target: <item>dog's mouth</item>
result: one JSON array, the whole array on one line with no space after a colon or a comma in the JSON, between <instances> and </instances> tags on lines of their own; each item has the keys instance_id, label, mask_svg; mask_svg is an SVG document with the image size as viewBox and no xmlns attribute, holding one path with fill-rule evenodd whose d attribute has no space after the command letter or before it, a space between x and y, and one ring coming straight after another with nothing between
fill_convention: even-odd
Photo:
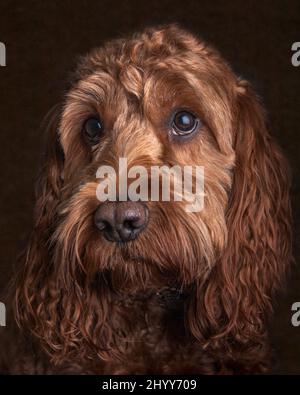
<instances>
[{"instance_id":1,"label":"dog's mouth","mask_svg":"<svg viewBox=\"0 0 300 395\"><path fill-rule=\"evenodd\" d=\"M119 255L121 261L126 263L136 265L134 266L142 265L153 266L153 265L157 266L158 262L157 262L151 257L149 253L144 255L143 249L141 245L135 241L124 242L120 241L121 242L114 243L114 250L117 255Z\"/></svg>"},{"instance_id":2,"label":"dog's mouth","mask_svg":"<svg viewBox=\"0 0 300 395\"><path fill-rule=\"evenodd\" d=\"M126 243L115 247L115 255L111 257L110 264L106 269L112 284L112 288L126 294L140 294L151 292L158 292L165 288L177 288L180 281L180 276L179 272L157 261L150 255L146 256L136 248L129 248L128 243Z\"/></svg>"},{"instance_id":3,"label":"dog's mouth","mask_svg":"<svg viewBox=\"0 0 300 395\"><path fill-rule=\"evenodd\" d=\"M127 245L124 249L124 246L120 246L121 253L122 257L125 262L134 264L136 266L142 265L151 266L158 266L158 262L157 262L153 259L150 257L146 257L140 254L133 255L128 252Z\"/></svg>"}]
</instances>

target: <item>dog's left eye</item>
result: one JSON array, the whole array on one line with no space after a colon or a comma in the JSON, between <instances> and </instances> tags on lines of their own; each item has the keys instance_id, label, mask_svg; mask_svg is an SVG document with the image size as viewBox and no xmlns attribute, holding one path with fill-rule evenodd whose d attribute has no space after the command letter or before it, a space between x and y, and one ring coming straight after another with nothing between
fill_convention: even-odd
<instances>
[{"instance_id":1,"label":"dog's left eye","mask_svg":"<svg viewBox=\"0 0 300 395\"><path fill-rule=\"evenodd\" d=\"M179 111L174 115L172 125L173 132L177 135L185 135L190 134L195 131L197 127L198 127L200 122L198 118L193 114L187 111Z\"/></svg>"},{"instance_id":2,"label":"dog's left eye","mask_svg":"<svg viewBox=\"0 0 300 395\"><path fill-rule=\"evenodd\" d=\"M101 133L103 129L102 125L99 119L95 118L88 118L90 119L86 120L83 126L83 131L89 143L93 145L98 143L100 138Z\"/></svg>"}]
</instances>

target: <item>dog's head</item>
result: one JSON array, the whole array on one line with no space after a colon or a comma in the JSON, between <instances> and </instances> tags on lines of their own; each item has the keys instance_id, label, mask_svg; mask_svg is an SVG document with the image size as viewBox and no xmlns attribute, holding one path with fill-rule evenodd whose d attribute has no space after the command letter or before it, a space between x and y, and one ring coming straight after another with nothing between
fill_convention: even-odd
<instances>
[{"instance_id":1,"label":"dog's head","mask_svg":"<svg viewBox=\"0 0 300 395\"><path fill-rule=\"evenodd\" d=\"M63 105L55 111L49 122L46 158L38 184L35 226L24 264L19 276L16 297L16 317L21 324L25 322L57 360L72 351L88 354L91 348L106 358L117 347L111 321L111 312L114 292L141 292L148 288L174 285L189 290L186 309L186 323L190 331L202 345L226 349L249 342L257 345L264 335L264 325L273 291L278 289L286 271L290 250L289 208L287 174L285 162L266 129L264 113L248 83L238 78L215 50L176 26L149 30L126 40L115 40L92 52L81 61L71 88L66 95ZM126 158L129 171L134 166L141 166L149 172L153 166L201 166L204 170L204 207L200 210L188 211L186 199L115 202L99 202L97 171L103 165L118 170L119 158ZM193 185L198 181L194 173L191 178ZM147 185L150 192L152 175ZM117 187L116 194L118 201L120 192ZM116 181L122 176L117 172Z\"/></svg>"}]
</instances>

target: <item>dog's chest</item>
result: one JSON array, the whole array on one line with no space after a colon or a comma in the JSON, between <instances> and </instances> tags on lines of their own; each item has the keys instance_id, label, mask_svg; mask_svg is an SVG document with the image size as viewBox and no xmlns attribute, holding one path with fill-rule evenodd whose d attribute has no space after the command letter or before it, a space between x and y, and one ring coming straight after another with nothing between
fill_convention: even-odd
<instances>
[{"instance_id":1,"label":"dog's chest","mask_svg":"<svg viewBox=\"0 0 300 395\"><path fill-rule=\"evenodd\" d=\"M200 359L200 350L194 345L184 326L184 311L183 300L172 296L162 300L159 298L150 298L146 300L124 300L120 305L120 322L124 331L124 336L120 339L123 357L121 362L114 361L108 362L103 366L104 373L119 374L140 374L179 373L183 372L187 373L191 373L195 372L195 359Z\"/></svg>"}]
</instances>

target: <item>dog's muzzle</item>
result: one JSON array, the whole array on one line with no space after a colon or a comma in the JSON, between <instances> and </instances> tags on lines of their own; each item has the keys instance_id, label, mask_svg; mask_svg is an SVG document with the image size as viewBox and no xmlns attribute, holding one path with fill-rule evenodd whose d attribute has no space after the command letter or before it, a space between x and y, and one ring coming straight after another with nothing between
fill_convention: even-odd
<instances>
[{"instance_id":1,"label":"dog's muzzle","mask_svg":"<svg viewBox=\"0 0 300 395\"><path fill-rule=\"evenodd\" d=\"M149 214L147 206L140 202L124 201L126 202L105 202L100 205L94 214L94 223L97 229L102 232L104 236L108 241L117 242L125 242L136 239L139 234L145 229L148 223Z\"/></svg>"}]
</instances>

